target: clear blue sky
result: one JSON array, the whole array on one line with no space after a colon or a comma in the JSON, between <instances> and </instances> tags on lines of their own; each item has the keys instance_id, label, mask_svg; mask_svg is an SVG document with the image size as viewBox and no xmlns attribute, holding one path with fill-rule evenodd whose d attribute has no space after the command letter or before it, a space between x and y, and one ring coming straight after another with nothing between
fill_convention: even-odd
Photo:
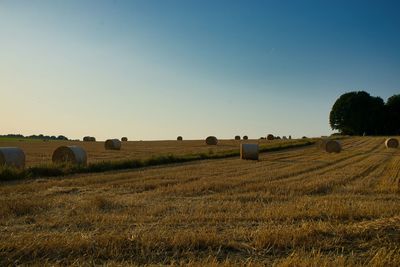
<instances>
[{"instance_id":1,"label":"clear blue sky","mask_svg":"<svg viewBox=\"0 0 400 267\"><path fill-rule=\"evenodd\" d=\"M365 90L384 99L400 91L400 1L220 1L172 1L134 1L36 0L22 1L0 0L0 68L1 122L0 133L45 134L63 134L71 138L81 138L85 135L93 135L100 139L127 136L131 139L175 139L178 134L187 139L195 139L213 135L222 138L231 138L236 134L257 138L268 133L297 136L317 136L331 133L328 121L329 112L334 101L343 93L355 90Z\"/></svg>"}]
</instances>

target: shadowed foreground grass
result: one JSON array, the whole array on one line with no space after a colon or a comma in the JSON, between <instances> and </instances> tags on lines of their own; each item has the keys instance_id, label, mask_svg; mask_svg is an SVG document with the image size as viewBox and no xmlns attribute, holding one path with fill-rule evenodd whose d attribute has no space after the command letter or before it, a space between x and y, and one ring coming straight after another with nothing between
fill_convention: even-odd
<instances>
[{"instance_id":1,"label":"shadowed foreground grass","mask_svg":"<svg viewBox=\"0 0 400 267\"><path fill-rule=\"evenodd\" d=\"M29 167L23 170L19 170L14 168L4 167L0 168L0 181L6 181L42 177L53 177L79 173L92 173L116 170L131 169L167 164L188 162L197 160L229 158L230 157L239 156L239 152L237 149L233 150L215 151L211 147L207 153L203 153L183 155L177 155L171 154L167 155L153 156L147 159L131 159L90 163L86 166L64 165L49 164ZM265 144L260 146L260 152L269 152L292 148L307 146L314 144L315 140L296 140L288 143L272 143L268 145Z\"/></svg>"},{"instance_id":2,"label":"shadowed foreground grass","mask_svg":"<svg viewBox=\"0 0 400 267\"><path fill-rule=\"evenodd\" d=\"M61 179L39 179L0 184L0 266L17 265L98 265L121 266L125 265L256 266L400 266L400 150L384 148L383 138L351 138L343 141L343 152L338 154L328 154L313 146L261 154L259 161L245 161L235 157L217 160L205 160L118 172L79 174Z\"/></svg>"}]
</instances>

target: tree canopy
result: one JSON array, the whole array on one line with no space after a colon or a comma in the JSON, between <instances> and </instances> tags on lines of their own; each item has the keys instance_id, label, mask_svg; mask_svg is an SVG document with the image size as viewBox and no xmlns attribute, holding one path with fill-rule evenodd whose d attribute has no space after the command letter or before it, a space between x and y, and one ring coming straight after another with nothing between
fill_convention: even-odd
<instances>
[{"instance_id":1,"label":"tree canopy","mask_svg":"<svg viewBox=\"0 0 400 267\"><path fill-rule=\"evenodd\" d=\"M387 101L386 106L388 118L386 124L386 128L388 133L393 134L400 134L400 94L398 94L390 97Z\"/></svg>"},{"instance_id":2,"label":"tree canopy","mask_svg":"<svg viewBox=\"0 0 400 267\"><path fill-rule=\"evenodd\" d=\"M334 104L330 113L329 119L331 128L335 130L339 130L342 134L353 135L388 135L400 133L400 95L395 95L389 98L386 104L384 102L382 98L372 96L368 93L364 91L356 91L342 94Z\"/></svg>"},{"instance_id":3,"label":"tree canopy","mask_svg":"<svg viewBox=\"0 0 400 267\"><path fill-rule=\"evenodd\" d=\"M57 136L42 135L44 134L35 135L25 136L21 134L7 134L5 135L0 135L0 137L18 138L34 139L51 140L69 140L68 138L62 135Z\"/></svg>"}]
</instances>

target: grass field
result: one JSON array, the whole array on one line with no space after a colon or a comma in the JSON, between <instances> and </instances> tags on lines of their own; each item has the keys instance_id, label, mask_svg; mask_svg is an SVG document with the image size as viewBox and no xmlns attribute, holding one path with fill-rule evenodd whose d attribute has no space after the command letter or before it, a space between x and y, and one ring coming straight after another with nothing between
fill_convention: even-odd
<instances>
[{"instance_id":1,"label":"grass field","mask_svg":"<svg viewBox=\"0 0 400 267\"><path fill-rule=\"evenodd\" d=\"M0 265L28 264L45 265L89 265L98 264L121 265L157 265L162 264L204 266L234 265L321 266L400 266L400 150L388 150L383 146L384 138L363 138L343 139L343 152L339 154L326 154L314 146L261 154L260 161L243 161L237 158L196 161L187 163L120 171L16 182L0 183ZM97 159L107 157L101 152ZM177 151L185 150L177 145Z\"/></svg>"}]
</instances>

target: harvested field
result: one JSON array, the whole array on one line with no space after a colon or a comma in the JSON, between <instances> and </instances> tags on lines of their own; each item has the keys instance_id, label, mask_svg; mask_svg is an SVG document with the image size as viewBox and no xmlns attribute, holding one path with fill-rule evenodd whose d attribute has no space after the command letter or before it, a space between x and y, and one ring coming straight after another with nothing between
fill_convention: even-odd
<instances>
[{"instance_id":1,"label":"harvested field","mask_svg":"<svg viewBox=\"0 0 400 267\"><path fill-rule=\"evenodd\" d=\"M137 159L148 158L152 156L169 155L167 154L182 155L196 153L205 153L225 151L236 149L239 150L239 144L233 140L219 140L218 146L207 146L203 140L185 140L181 142L171 141L129 141L123 143L121 150L117 151L111 150L105 150L104 146L104 142L87 142L65 141L51 141L47 142L37 141L4 141L0 140L0 147L18 147L24 150L26 157L26 166L33 166L52 162L52 154L57 147L62 146L67 146L76 145L82 147L87 153L89 163L95 162L121 160L122 159ZM282 141L276 140L272 145L292 143L296 140L288 141ZM264 144L267 146L271 146L271 142L260 140L260 144Z\"/></svg>"},{"instance_id":2,"label":"harvested field","mask_svg":"<svg viewBox=\"0 0 400 267\"><path fill-rule=\"evenodd\" d=\"M323 266L400 266L400 150L385 149L384 138L365 137L342 140L342 153L330 154L322 151L316 146L260 154L260 161L245 161L235 158L197 161L188 163L98 174L75 175L62 178L38 179L31 181L0 183L0 265L41 263L54 264L97 264L126 265L163 264L200 266L207 265L234 265ZM172 143L180 151L208 146L195 142L189 147L179 147L181 143L176 141ZM164 148L167 152L170 143L166 141Z\"/></svg>"}]
</instances>

